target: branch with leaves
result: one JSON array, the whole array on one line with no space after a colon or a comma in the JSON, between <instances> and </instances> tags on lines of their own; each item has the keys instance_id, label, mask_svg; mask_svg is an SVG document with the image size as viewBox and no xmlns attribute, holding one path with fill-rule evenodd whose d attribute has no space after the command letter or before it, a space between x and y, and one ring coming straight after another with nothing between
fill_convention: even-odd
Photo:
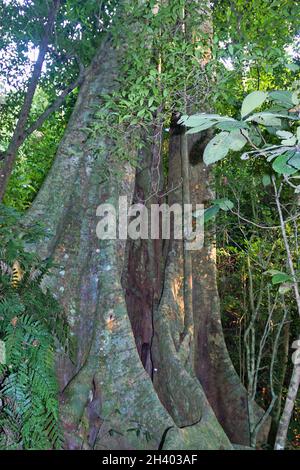
<instances>
[{"instance_id":1,"label":"branch with leaves","mask_svg":"<svg viewBox=\"0 0 300 470\"><path fill-rule=\"evenodd\" d=\"M66 98L71 92L82 84L84 77L85 69L78 57L75 58L79 67L79 73L77 77L54 101L36 120L35 122L28 126L28 122L33 101L40 79L45 58L52 40L56 20L60 6L60 0L54 0L49 7L48 19L45 28L45 33L40 43L38 56L30 79L26 94L13 135L6 151L0 155L0 160L2 163L0 169L0 201L2 201L20 148L27 138L31 136L33 132L40 128L51 114L58 110L64 102Z\"/></svg>"},{"instance_id":2,"label":"branch with leaves","mask_svg":"<svg viewBox=\"0 0 300 470\"><path fill-rule=\"evenodd\" d=\"M180 123L188 128L187 134L192 134L212 129L221 131L214 136L206 147L204 153L204 162L208 165L215 163L223 159L231 152L241 152L244 147L250 146L251 150L244 152L241 156L242 161L252 158L264 158L270 165L269 175L264 175L264 184L273 184L275 202L280 225L272 226L265 226L251 221L234 210L234 203L228 199L216 200L213 206L205 210L206 220L214 218L221 209L237 215L238 219L264 229L280 229L286 256L289 274L278 270L270 270L266 272L272 275L272 285L279 285L279 292L282 296L288 290L293 289L295 302L300 317L299 275L294 267L295 263L287 229L287 225L292 221L297 225L298 213L285 219L280 198L284 184L288 185L297 195L300 190L300 186L290 182L290 178L299 178L300 164L300 115L299 111L300 99L300 91L296 88L291 91L274 91L270 92L256 91L251 93L244 99L241 109L241 120L215 114L197 114L190 116L185 115L181 117ZM263 351L270 329L272 317L276 302L269 310L269 314L259 346L257 351L255 343L255 334L254 325L259 309L263 291L261 287L257 307L254 306L254 297L251 285L252 274L250 269L250 298L253 312L244 336L246 342L251 443L255 446L257 433L261 425L270 414L277 398L274 391L273 382L273 372L276 354L278 349L279 336L286 318L287 312L285 308L277 333L271 361L270 375L271 401L263 417L256 424L253 409L253 405L256 395L258 375ZM287 433L299 387L300 377L300 364L296 361L294 365L286 399L277 432L275 449L284 449L287 437ZM281 140L277 143L269 142L262 136L265 130L273 140ZM255 112L259 107L264 107L263 111Z\"/></svg>"}]
</instances>

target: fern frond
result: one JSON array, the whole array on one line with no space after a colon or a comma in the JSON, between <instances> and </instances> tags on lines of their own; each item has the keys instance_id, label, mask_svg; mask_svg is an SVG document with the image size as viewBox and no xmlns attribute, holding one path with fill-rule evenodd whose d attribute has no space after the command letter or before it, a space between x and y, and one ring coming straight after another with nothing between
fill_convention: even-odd
<instances>
[{"instance_id":1,"label":"fern frond","mask_svg":"<svg viewBox=\"0 0 300 470\"><path fill-rule=\"evenodd\" d=\"M29 242L36 240L41 231L41 227L21 227L18 214L0 205L0 339L5 346L5 364L0 364L0 449L58 449L62 447L62 433L59 425L58 386L55 371L55 351L58 344L68 351L71 344L67 324L58 304L49 291L43 286L45 278L49 276L52 264L50 260L40 261L36 255L25 250L24 241Z\"/></svg>"}]
</instances>

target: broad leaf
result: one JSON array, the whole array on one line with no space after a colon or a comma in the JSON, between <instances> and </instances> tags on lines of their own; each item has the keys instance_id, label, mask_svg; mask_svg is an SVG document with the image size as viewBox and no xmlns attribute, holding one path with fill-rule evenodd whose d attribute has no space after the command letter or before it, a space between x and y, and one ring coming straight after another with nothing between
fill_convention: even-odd
<instances>
[{"instance_id":1,"label":"broad leaf","mask_svg":"<svg viewBox=\"0 0 300 470\"><path fill-rule=\"evenodd\" d=\"M212 206L204 211L204 222L207 222L212 219L216 216L220 209L218 206Z\"/></svg>"},{"instance_id":2,"label":"broad leaf","mask_svg":"<svg viewBox=\"0 0 300 470\"><path fill-rule=\"evenodd\" d=\"M184 124L185 122L189 117L188 115L182 115L178 121L178 124Z\"/></svg>"},{"instance_id":3,"label":"broad leaf","mask_svg":"<svg viewBox=\"0 0 300 470\"><path fill-rule=\"evenodd\" d=\"M278 136L279 137L283 139L289 139L293 137L293 134L290 132L282 130L277 130L276 133Z\"/></svg>"},{"instance_id":4,"label":"broad leaf","mask_svg":"<svg viewBox=\"0 0 300 470\"><path fill-rule=\"evenodd\" d=\"M0 340L0 364L6 364L6 345L4 341Z\"/></svg>"},{"instance_id":5,"label":"broad leaf","mask_svg":"<svg viewBox=\"0 0 300 470\"><path fill-rule=\"evenodd\" d=\"M284 283L280 285L279 289L279 293L283 295L284 294L285 294L291 290L293 285L291 284L293 283L288 282L284 282Z\"/></svg>"},{"instance_id":6,"label":"broad leaf","mask_svg":"<svg viewBox=\"0 0 300 470\"><path fill-rule=\"evenodd\" d=\"M195 127L190 128L186 133L187 134L194 134L210 128L216 124L216 122L214 121L207 121L200 125Z\"/></svg>"},{"instance_id":7,"label":"broad leaf","mask_svg":"<svg viewBox=\"0 0 300 470\"><path fill-rule=\"evenodd\" d=\"M297 172L298 170L288 165L288 162L294 154L293 152L287 152L277 157L275 161L273 162L272 167L276 172L280 174L291 175Z\"/></svg>"},{"instance_id":8,"label":"broad leaf","mask_svg":"<svg viewBox=\"0 0 300 470\"><path fill-rule=\"evenodd\" d=\"M181 119L177 122L187 127L197 127L207 123L210 122L214 123L215 121L212 119L211 118L209 119L199 114L200 115L196 115L190 116L183 120Z\"/></svg>"},{"instance_id":9,"label":"broad leaf","mask_svg":"<svg viewBox=\"0 0 300 470\"><path fill-rule=\"evenodd\" d=\"M294 105L296 106L298 105L300 101L299 97L300 95L300 91L298 90L296 91L294 91L292 95L292 100Z\"/></svg>"},{"instance_id":10,"label":"broad leaf","mask_svg":"<svg viewBox=\"0 0 300 470\"><path fill-rule=\"evenodd\" d=\"M242 118L243 118L248 115L255 109L260 106L264 103L268 96L268 92L259 91L255 91L251 93L244 99L244 100L242 104L241 113Z\"/></svg>"},{"instance_id":11,"label":"broad leaf","mask_svg":"<svg viewBox=\"0 0 300 470\"><path fill-rule=\"evenodd\" d=\"M218 123L215 127L221 130L230 131L236 129L246 129L249 127L246 123L239 121L225 121Z\"/></svg>"},{"instance_id":12,"label":"broad leaf","mask_svg":"<svg viewBox=\"0 0 300 470\"><path fill-rule=\"evenodd\" d=\"M296 117L289 114L279 113L262 112L260 113L256 113L252 115L245 120L247 122L256 122L263 125L267 126L276 127L281 127L281 118L292 120L297 120L297 118Z\"/></svg>"},{"instance_id":13,"label":"broad leaf","mask_svg":"<svg viewBox=\"0 0 300 470\"><path fill-rule=\"evenodd\" d=\"M283 147L283 146L277 148L273 146L274 150L269 149L267 153L268 154L267 161L270 162L280 155L284 155L288 150L290 154L290 158L293 156L294 152L292 151L287 147Z\"/></svg>"},{"instance_id":14,"label":"broad leaf","mask_svg":"<svg viewBox=\"0 0 300 470\"><path fill-rule=\"evenodd\" d=\"M293 146L295 145L297 140L295 136L292 136L292 137L288 139L282 140L282 145L289 146Z\"/></svg>"},{"instance_id":15,"label":"broad leaf","mask_svg":"<svg viewBox=\"0 0 300 470\"><path fill-rule=\"evenodd\" d=\"M271 183L271 177L269 175L265 174L264 176L263 174L262 182L264 187L266 187L270 185Z\"/></svg>"},{"instance_id":16,"label":"broad leaf","mask_svg":"<svg viewBox=\"0 0 300 470\"><path fill-rule=\"evenodd\" d=\"M248 132L247 130L243 130L243 135L239 129L236 130L232 131L228 137L229 143L229 148L234 151L238 151L242 149L247 142L245 135L248 136Z\"/></svg>"},{"instance_id":17,"label":"broad leaf","mask_svg":"<svg viewBox=\"0 0 300 470\"><path fill-rule=\"evenodd\" d=\"M233 202L230 200L226 198L221 198L223 199L218 199L214 201L214 205L218 206L221 210L226 211L227 211L231 210L234 206Z\"/></svg>"},{"instance_id":18,"label":"broad leaf","mask_svg":"<svg viewBox=\"0 0 300 470\"><path fill-rule=\"evenodd\" d=\"M205 123L211 121L213 126L213 123L221 122L226 121L235 121L234 119L227 116L221 116L217 114L211 114L199 113L201 114L197 114L190 116L185 115L181 117L178 121L178 123L183 125L187 127L192 127L201 126Z\"/></svg>"},{"instance_id":19,"label":"broad leaf","mask_svg":"<svg viewBox=\"0 0 300 470\"><path fill-rule=\"evenodd\" d=\"M272 284L274 284L274 285L292 281L291 276L290 276L285 273L279 272L281 273L275 274L272 278Z\"/></svg>"},{"instance_id":20,"label":"broad leaf","mask_svg":"<svg viewBox=\"0 0 300 470\"><path fill-rule=\"evenodd\" d=\"M292 107L293 104L292 99L292 93L289 91L281 90L277 90L279 91L274 91L269 93L269 97L274 101L278 103L280 103L289 107Z\"/></svg>"},{"instance_id":21,"label":"broad leaf","mask_svg":"<svg viewBox=\"0 0 300 470\"><path fill-rule=\"evenodd\" d=\"M246 121L256 122L256 123L271 127L281 127L281 120L282 119L278 118L278 115L271 113L258 113L253 115L246 119Z\"/></svg>"},{"instance_id":22,"label":"broad leaf","mask_svg":"<svg viewBox=\"0 0 300 470\"><path fill-rule=\"evenodd\" d=\"M292 154L290 159L288 160L288 164L295 168L299 170L300 168L300 152L295 152L294 154L290 153Z\"/></svg>"},{"instance_id":23,"label":"broad leaf","mask_svg":"<svg viewBox=\"0 0 300 470\"><path fill-rule=\"evenodd\" d=\"M277 274L282 274L282 272L278 270L271 269L269 270L268 270L263 273L264 275L268 275L269 274L273 276Z\"/></svg>"},{"instance_id":24,"label":"broad leaf","mask_svg":"<svg viewBox=\"0 0 300 470\"><path fill-rule=\"evenodd\" d=\"M227 154L230 148L230 143L228 138L229 134L228 132L221 132L214 137L208 144L205 148L203 158L206 165L214 163L224 158Z\"/></svg>"},{"instance_id":25,"label":"broad leaf","mask_svg":"<svg viewBox=\"0 0 300 470\"><path fill-rule=\"evenodd\" d=\"M286 68L287 68L293 72L297 72L298 71L300 67L297 64L293 63L289 63L291 64L286 64Z\"/></svg>"}]
</instances>

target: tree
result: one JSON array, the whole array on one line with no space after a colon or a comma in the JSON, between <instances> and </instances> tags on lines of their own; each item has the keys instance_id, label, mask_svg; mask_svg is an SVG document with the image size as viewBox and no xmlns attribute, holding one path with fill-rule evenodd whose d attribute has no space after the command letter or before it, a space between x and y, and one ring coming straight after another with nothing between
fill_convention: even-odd
<instances>
[{"instance_id":1,"label":"tree","mask_svg":"<svg viewBox=\"0 0 300 470\"><path fill-rule=\"evenodd\" d=\"M112 201L116 203L120 194L132 198L136 171L133 165L116 157L120 152L114 133L102 132L105 116L111 118L112 104L106 107L104 94L117 93L117 80L124 51L108 39L103 42L85 76L72 117L52 168L43 187L26 217L28 223L43 217L49 230L49 236L37 249L45 256L52 255L61 267L53 287L63 304L77 342L78 354L74 365L65 357L58 357L58 372L63 392L61 413L66 431L68 448L119 446L179 448L230 448L230 443L216 416L216 412L230 438L237 443L248 444L248 435L245 404L246 396L230 363L221 332L213 253L213 247L209 244L203 253L193 258L194 303L193 318L189 318L185 328L185 311L180 307L182 296L183 252L180 243L176 248L178 257L156 242L138 251L134 245L114 241L98 241L95 235L95 213L99 202ZM161 18L167 18L169 23L161 31L162 44L174 31L182 9L171 2L155 14L147 7L142 6L129 25L151 44L151 36L136 19L145 16L152 29L163 23ZM159 171L156 137L161 112L158 105L150 116L150 130L140 154L139 164L143 168L148 157L152 176L154 167ZM180 142L185 135L176 135L176 123L170 145L171 168L179 172L169 177L169 187L180 176ZM193 166L190 185L192 197L203 200L210 196L203 189L203 163ZM161 93L164 97L164 70L168 71L168 56L163 56L170 42L159 50L162 72L158 69L149 52L149 64L156 73L154 83L161 78ZM137 171L135 191L145 199L154 191L149 179ZM153 361L150 374L154 376L153 383L141 364L135 345L135 339L144 365L149 349ZM122 272L127 273L126 300L121 282ZM128 48L132 45L132 34L128 29L126 36ZM183 42L182 49L190 47L179 32L178 42ZM178 280L178 293L173 297L175 276ZM133 14L133 6L128 2L126 14ZM139 187L141 177L147 189ZM166 108L170 96L162 101ZM134 251L134 266L129 264ZM122 143L121 152L129 151ZM190 65L185 60L184 73ZM140 435L151 439L148 444ZM132 131L141 134L136 125ZM155 277L148 276L154 269ZM194 275L200 269L202 275ZM198 143L190 141L193 147Z\"/></svg>"},{"instance_id":2,"label":"tree","mask_svg":"<svg viewBox=\"0 0 300 470\"><path fill-rule=\"evenodd\" d=\"M286 261L289 273L282 272L278 270L269 270L264 273L272 275L272 283L276 285L280 284L278 293L283 295L291 289L293 290L298 316L300 315L300 300L296 262L294 258L298 256L297 244L292 252L292 244L297 238L297 221L294 227L295 232L289 236L287 227L289 223L297 220L299 216L296 204L292 205L292 213L282 205L281 197L285 184L298 194L299 187L293 183L294 178L298 178L299 163L300 157L299 149L300 127L295 127L299 122L299 91L296 87L295 91L276 91L272 92L254 91L243 100L241 111L241 121L216 115L202 114L181 118L183 122L196 133L200 125L210 128L216 127L222 130L207 145L204 152L204 160L208 165L224 158L230 150L239 151L248 143L252 149L245 152L240 158L246 160L252 157L264 157L267 162L272 162L273 173L271 177L265 174L266 184L272 183L279 222L278 226L272 227L255 225L265 229L280 229L286 256ZM285 446L288 430L300 383L300 372L299 361L295 359L286 399L276 436L275 450L282 450ZM256 349L252 351L253 356L249 359L249 351L251 344L247 344L249 409L251 410L257 387L257 377L261 363L261 356L268 332L270 322L276 302L270 310L266 329L258 349L258 358L255 357ZM255 446L256 434L256 429L271 411L277 399L273 385L273 370L278 348L278 342L282 327L286 319L287 313L285 308L278 329L270 369L270 378L272 394L272 399L268 409L263 417L259 419L257 425L250 413L250 425L251 441ZM251 343L255 341L254 324L259 312L262 296L261 291L258 297L258 306L254 307L254 298L252 294L253 314L245 334L245 338L252 334ZM261 148L254 141L260 126L267 129L270 136L274 135L282 141L278 144L268 143L260 133L262 141ZM266 101L275 102L277 106L258 112L254 112L266 103ZM229 200L227 209L232 211L233 205ZM290 215L285 218L283 210ZM250 272L250 283L253 277ZM278 184L278 174L281 177ZM255 384L255 389L253 394L253 384ZM243 219L238 212L238 217ZM245 219L249 223L255 223Z\"/></svg>"},{"instance_id":3,"label":"tree","mask_svg":"<svg viewBox=\"0 0 300 470\"><path fill-rule=\"evenodd\" d=\"M43 64L52 38L54 26L60 5L60 0L53 0L53 4L49 7L48 16L43 37L39 47L39 52L28 86L25 97L14 132L9 145L6 151L1 157L3 160L0 177L0 201L2 201L9 179L11 175L18 151L24 142L34 131L38 129L52 112L59 108L68 94L82 82L83 69L75 82L70 85L56 100L32 125L28 126L28 121L34 97L42 71Z\"/></svg>"},{"instance_id":4,"label":"tree","mask_svg":"<svg viewBox=\"0 0 300 470\"><path fill-rule=\"evenodd\" d=\"M232 449L232 443L248 445L250 441L246 393L231 363L223 337L216 277L214 227L210 232L203 250L188 254L182 242L172 238L167 244L159 240L146 241L98 240L96 236L96 210L100 203L110 202L117 206L119 195L138 202L193 202L209 204L214 197L211 184L212 176L202 157L209 135L190 135L182 125L180 112L198 109L208 112L210 108L208 98L213 84L214 66L211 56L211 19L207 1L133 2L126 0L115 9L108 1L109 25L105 34L96 29L99 39L91 64L87 66L74 109L54 162L45 182L25 218L28 226L42 219L47 229L45 239L32 247L44 258L53 257L58 267L49 283L64 309L76 347L75 362L58 350L57 367L61 390L61 417L65 432L65 448L97 448ZM170 138L167 146L164 129L171 116ZM261 410L253 404L254 414L261 418ZM167 186L162 179L168 168Z\"/></svg>"}]
</instances>

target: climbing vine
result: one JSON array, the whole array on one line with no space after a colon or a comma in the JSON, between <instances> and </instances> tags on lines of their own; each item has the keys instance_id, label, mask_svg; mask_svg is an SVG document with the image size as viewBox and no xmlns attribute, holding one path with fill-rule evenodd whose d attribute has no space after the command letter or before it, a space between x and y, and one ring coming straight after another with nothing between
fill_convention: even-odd
<instances>
[{"instance_id":1,"label":"climbing vine","mask_svg":"<svg viewBox=\"0 0 300 470\"><path fill-rule=\"evenodd\" d=\"M197 1L174 0L158 2L153 0L146 2L126 2L112 28L113 45L122 51L124 58L121 65L116 90L102 96L101 106L96 113L97 121L92 130L93 134L101 132L105 136L113 136L114 144L111 153L118 154L119 158L137 164L138 152L149 142L160 147L164 132L169 126L171 116L183 109L187 96L191 108L198 107L206 109L211 85L212 65L209 61L209 49L211 34L208 12L205 1L201 9ZM199 29L199 24L205 25Z\"/></svg>"}]
</instances>

